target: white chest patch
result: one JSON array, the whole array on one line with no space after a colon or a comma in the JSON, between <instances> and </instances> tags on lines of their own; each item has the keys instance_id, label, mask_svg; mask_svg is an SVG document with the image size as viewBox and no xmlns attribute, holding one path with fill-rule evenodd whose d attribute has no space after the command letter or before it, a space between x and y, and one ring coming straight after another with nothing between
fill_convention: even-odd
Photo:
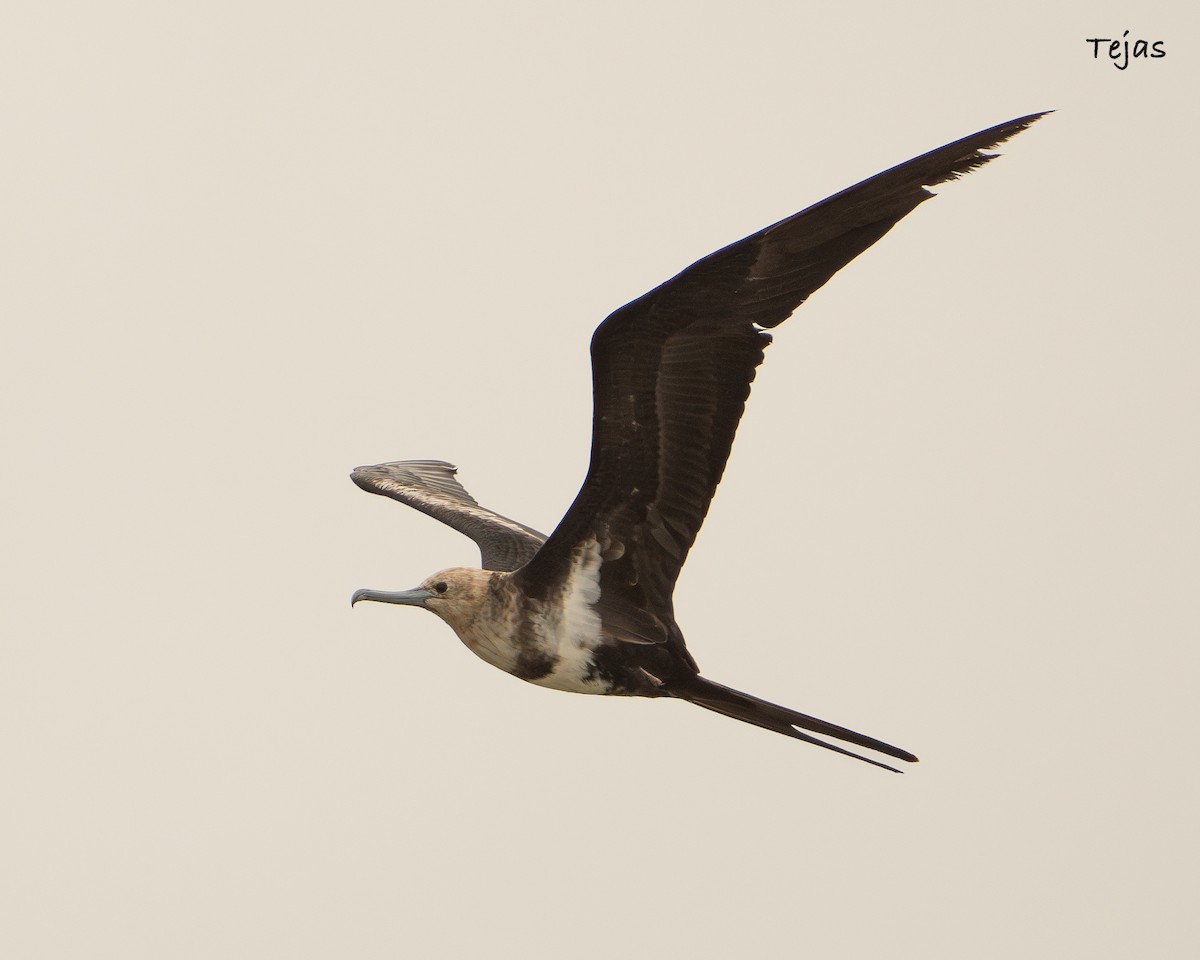
<instances>
[{"instance_id":1,"label":"white chest patch","mask_svg":"<svg viewBox=\"0 0 1200 960\"><path fill-rule=\"evenodd\" d=\"M557 602L546 613L539 632L548 652L558 658L555 667L546 675L532 682L548 687L580 693L605 693L604 685L600 680L586 678L592 666L592 653L602 642L602 621L595 607L601 593L599 578L602 560L600 547L596 540L588 540L579 545L573 558L571 568Z\"/></svg>"}]
</instances>

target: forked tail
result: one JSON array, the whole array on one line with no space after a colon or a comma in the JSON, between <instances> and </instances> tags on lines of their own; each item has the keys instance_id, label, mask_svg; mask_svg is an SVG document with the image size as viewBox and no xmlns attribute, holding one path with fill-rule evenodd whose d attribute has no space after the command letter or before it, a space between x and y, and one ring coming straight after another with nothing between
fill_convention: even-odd
<instances>
[{"instance_id":1,"label":"forked tail","mask_svg":"<svg viewBox=\"0 0 1200 960\"><path fill-rule=\"evenodd\" d=\"M834 738L908 762L915 762L919 759L910 752L856 732L766 701L697 676L682 683L669 684L668 689L672 695L712 711L846 755L897 773L902 772L894 767L800 732L799 728Z\"/></svg>"}]
</instances>

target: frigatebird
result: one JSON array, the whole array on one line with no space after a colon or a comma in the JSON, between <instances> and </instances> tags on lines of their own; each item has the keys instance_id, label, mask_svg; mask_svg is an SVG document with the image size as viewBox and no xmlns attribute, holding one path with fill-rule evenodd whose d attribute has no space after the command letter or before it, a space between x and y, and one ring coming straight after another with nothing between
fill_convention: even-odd
<instances>
[{"instance_id":1,"label":"frigatebird","mask_svg":"<svg viewBox=\"0 0 1200 960\"><path fill-rule=\"evenodd\" d=\"M924 188L961 177L997 156L983 152L1027 128L1045 113L1037 113L983 130L882 172L700 260L660 286L612 313L595 331L591 344L594 403L590 464L581 490L550 537L480 506L455 479L455 468L441 461L396 462L357 468L351 477L362 489L407 503L477 541L483 567L442 570L408 591L357 590L352 599L422 606L447 622L467 647L488 663L534 684L578 693L679 698L713 711L898 772L894 767L809 735L815 733L910 762L918 757L898 747L729 688L701 676L674 616L673 590L722 475L755 373L776 328L836 273L934 193Z\"/></svg>"}]
</instances>

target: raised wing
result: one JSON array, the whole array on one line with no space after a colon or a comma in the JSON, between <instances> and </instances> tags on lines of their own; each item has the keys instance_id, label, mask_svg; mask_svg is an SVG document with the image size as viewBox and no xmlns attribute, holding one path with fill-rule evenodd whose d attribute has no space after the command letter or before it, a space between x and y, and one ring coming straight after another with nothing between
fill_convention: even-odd
<instances>
[{"instance_id":1,"label":"raised wing","mask_svg":"<svg viewBox=\"0 0 1200 960\"><path fill-rule=\"evenodd\" d=\"M605 558L600 571L602 613L624 617L651 614L636 630L674 642L672 595L677 576L699 530L724 468L756 369L771 338L763 329L777 326L842 267L886 234L895 224L933 194L923 187L960 177L993 158L982 150L1007 140L1043 115L1033 114L980 132L889 169L702 259L672 279L610 315L596 331L591 344L594 388L593 437L589 470L576 500L539 553L517 575L524 591L536 595L567 579L579 545L595 538Z\"/></svg>"},{"instance_id":2,"label":"raised wing","mask_svg":"<svg viewBox=\"0 0 1200 960\"><path fill-rule=\"evenodd\" d=\"M479 505L455 478L458 468L444 461L416 460L357 467L350 477L361 489L400 501L444 523L474 540L480 548L483 569L511 572L526 563L538 550L546 539L544 534Z\"/></svg>"}]
</instances>

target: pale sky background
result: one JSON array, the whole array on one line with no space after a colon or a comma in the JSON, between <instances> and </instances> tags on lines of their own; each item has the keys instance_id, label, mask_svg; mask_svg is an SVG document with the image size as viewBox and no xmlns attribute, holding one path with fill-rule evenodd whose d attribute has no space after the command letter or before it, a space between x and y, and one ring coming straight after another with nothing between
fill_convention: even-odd
<instances>
[{"instance_id":1,"label":"pale sky background","mask_svg":"<svg viewBox=\"0 0 1200 960\"><path fill-rule=\"evenodd\" d=\"M3 648L0 678L0 954L7 958L686 957L951 958L1197 956L1200 477L1196 227L1200 18L1193 3L575 4L207 3L7 3L0 22L3 465ZM440 567L478 562L472 543L401 505L360 493L346 477L355 464L433 456L458 463L465 486L485 504L548 532L572 498L585 471L591 413L587 341L601 318L701 256L895 163L997 122L1049 107L1059 111L1004 147L1005 156L924 205L777 329L718 497L676 593L678 616L706 676L912 749L923 759L902 778L678 703L578 697L522 684L473 658L438 619L417 610L347 603L355 587L406 588ZM1084 41L1128 30L1168 52L1117 71Z\"/></svg>"}]
</instances>

